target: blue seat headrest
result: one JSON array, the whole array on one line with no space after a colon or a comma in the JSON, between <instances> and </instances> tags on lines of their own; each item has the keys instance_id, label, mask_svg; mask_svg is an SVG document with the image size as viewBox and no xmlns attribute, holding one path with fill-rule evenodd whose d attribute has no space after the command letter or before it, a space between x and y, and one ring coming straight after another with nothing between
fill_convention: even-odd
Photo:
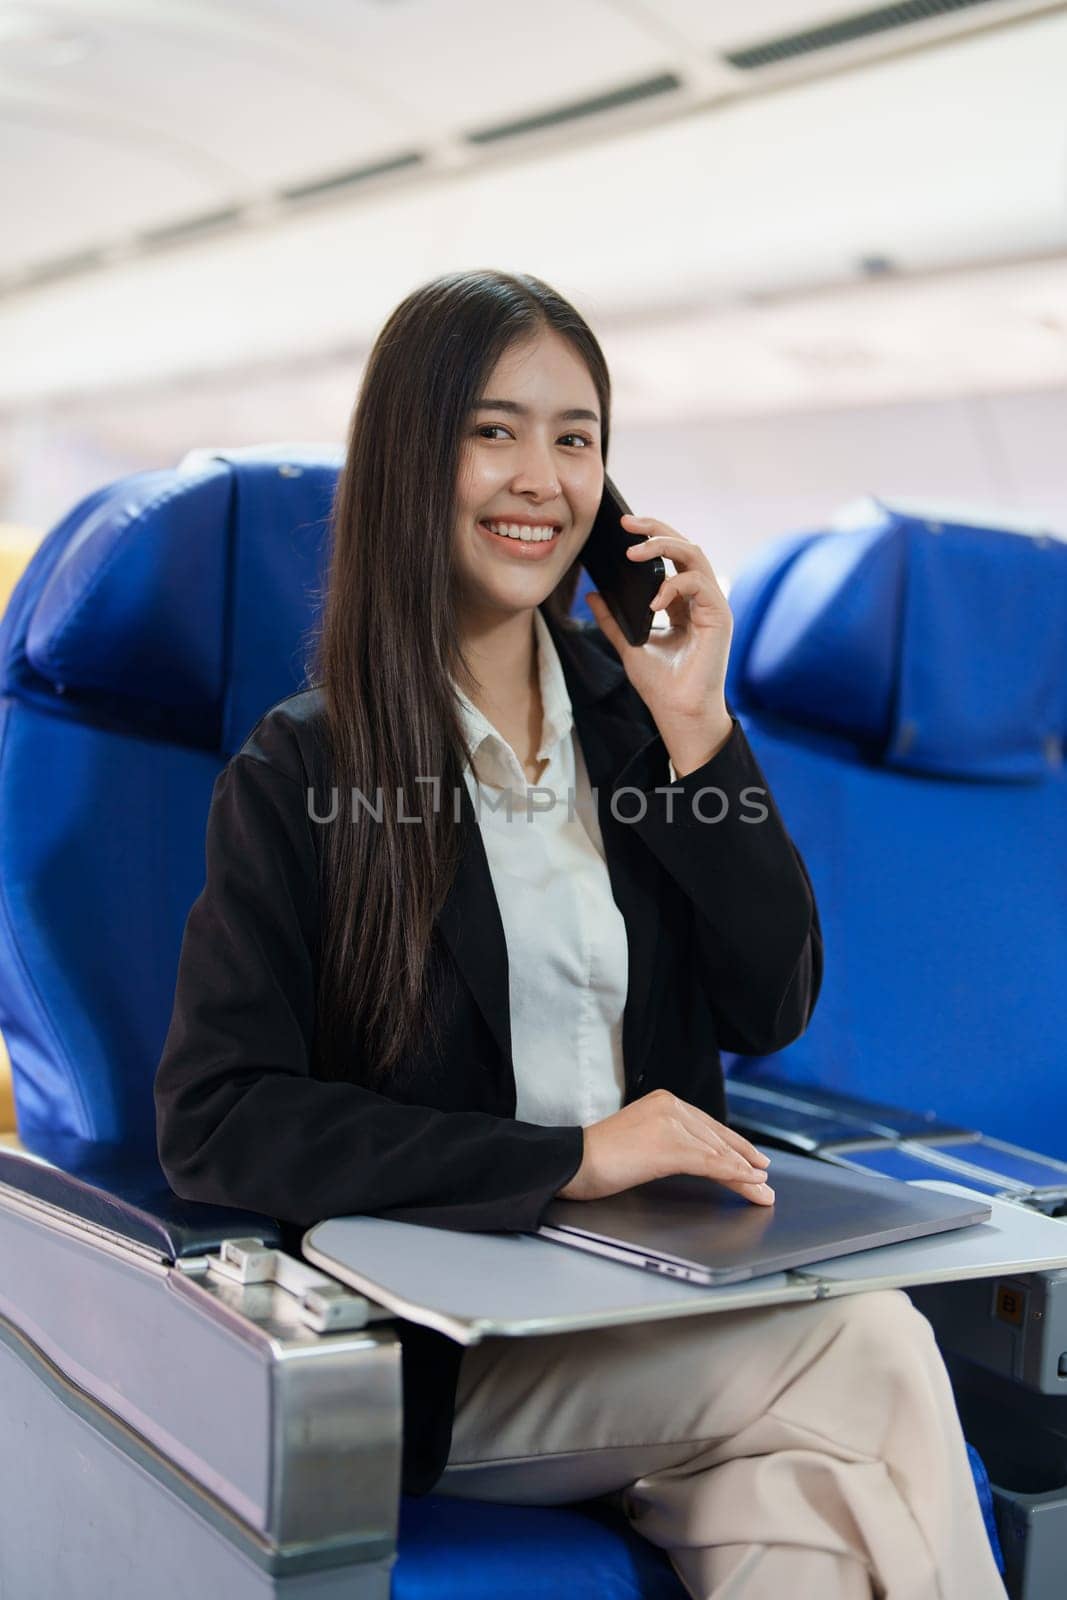
<instances>
[{"instance_id":1,"label":"blue seat headrest","mask_svg":"<svg viewBox=\"0 0 1067 1600\"><path fill-rule=\"evenodd\" d=\"M1067 724L1067 540L934 517L872 499L862 503L846 527L778 542L752 582L747 575L730 594L737 622L729 686L735 709L769 712L788 722L854 741L870 759L890 767L948 777L1029 780L1043 779L1060 767Z\"/></svg>"},{"instance_id":2,"label":"blue seat headrest","mask_svg":"<svg viewBox=\"0 0 1067 1600\"><path fill-rule=\"evenodd\" d=\"M215 750L226 758L238 749L265 709L301 686L308 633L317 617L328 557L329 520L342 451L328 446L278 445L245 449L191 452L175 469L137 473L85 498L50 537L54 560L42 548L12 599L0 639L4 691L70 717L122 731Z\"/></svg>"}]
</instances>

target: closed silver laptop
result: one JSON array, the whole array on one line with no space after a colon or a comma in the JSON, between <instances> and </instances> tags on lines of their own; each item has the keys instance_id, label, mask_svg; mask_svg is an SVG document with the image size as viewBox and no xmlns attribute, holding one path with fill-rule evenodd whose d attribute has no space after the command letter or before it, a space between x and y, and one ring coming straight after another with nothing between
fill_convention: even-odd
<instances>
[{"instance_id":1,"label":"closed silver laptop","mask_svg":"<svg viewBox=\"0 0 1067 1600\"><path fill-rule=\"evenodd\" d=\"M553 1241L704 1286L725 1284L988 1220L992 1210L978 1195L972 1200L912 1186L896 1180L840 1169L807 1157L769 1150L768 1180L777 1196L773 1205L752 1203L708 1178L679 1175L654 1180L606 1198L590 1201L552 1200L536 1233Z\"/></svg>"}]
</instances>

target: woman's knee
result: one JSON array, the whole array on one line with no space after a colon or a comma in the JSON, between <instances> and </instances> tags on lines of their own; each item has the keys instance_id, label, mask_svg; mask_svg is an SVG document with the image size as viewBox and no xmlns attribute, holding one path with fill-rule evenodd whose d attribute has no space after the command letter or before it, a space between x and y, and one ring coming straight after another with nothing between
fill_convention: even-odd
<instances>
[{"instance_id":1,"label":"woman's knee","mask_svg":"<svg viewBox=\"0 0 1067 1600\"><path fill-rule=\"evenodd\" d=\"M906 1342L916 1339L926 1342L933 1335L929 1320L917 1310L906 1293L900 1289L881 1289L839 1296L835 1302L844 1315L849 1325L863 1331L876 1333L881 1330Z\"/></svg>"},{"instance_id":2,"label":"woman's knee","mask_svg":"<svg viewBox=\"0 0 1067 1600\"><path fill-rule=\"evenodd\" d=\"M888 1289L841 1296L835 1304L840 1326L840 1337L857 1371L885 1376L896 1370L906 1374L918 1366L928 1367L932 1361L940 1367L941 1359L930 1323L915 1307L902 1289Z\"/></svg>"},{"instance_id":3,"label":"woman's knee","mask_svg":"<svg viewBox=\"0 0 1067 1600\"><path fill-rule=\"evenodd\" d=\"M927 1424L946 1413L952 1404L950 1385L928 1321L918 1313L901 1290L863 1292L820 1302L812 1311L817 1317L817 1354L807 1341L798 1351L815 1357L805 1361L786 1388L774 1399L770 1410L779 1421L798 1427L871 1459L900 1455L901 1431L916 1439L925 1434Z\"/></svg>"}]
</instances>

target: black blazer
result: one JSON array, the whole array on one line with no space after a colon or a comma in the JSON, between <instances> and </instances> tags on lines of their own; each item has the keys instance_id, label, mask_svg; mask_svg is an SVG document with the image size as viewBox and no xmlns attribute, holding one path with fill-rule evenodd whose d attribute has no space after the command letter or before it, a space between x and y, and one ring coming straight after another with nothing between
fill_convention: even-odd
<instances>
[{"instance_id":1,"label":"black blazer","mask_svg":"<svg viewBox=\"0 0 1067 1600\"><path fill-rule=\"evenodd\" d=\"M584 1149L581 1126L545 1127L515 1121L506 943L480 830L465 784L461 788L463 845L459 870L436 924L429 958L445 995L441 1053L424 1042L404 1064L402 1085L388 1095L365 1087L361 1041L353 1029L346 1081L316 1076L315 994L319 933L318 858L325 830L309 816L309 787L319 816L329 812L322 694L312 689L287 698L268 711L215 781L206 831L206 882L186 921L171 1020L155 1081L159 1157L168 1181L180 1197L257 1210L279 1219L291 1250L305 1229L325 1217L359 1213L467 1230L534 1230L551 1198L578 1170ZM629 943L628 992L622 1025L627 1103L661 1085L722 1121L726 1115L719 1049L762 1055L790 1043L808 1024L821 982L823 944L810 882L739 723L719 753L676 785L673 823L667 818L668 751L614 651L595 624L560 625L543 611L558 649L599 814L613 895L625 918ZM448 1458L461 1347L442 1334L401 1321L404 1376L404 1489L422 1493L434 1485ZM726 796L723 820L700 822L693 815L692 796L707 786ZM724 800L712 793L701 802L705 816L719 816Z\"/></svg>"}]
</instances>

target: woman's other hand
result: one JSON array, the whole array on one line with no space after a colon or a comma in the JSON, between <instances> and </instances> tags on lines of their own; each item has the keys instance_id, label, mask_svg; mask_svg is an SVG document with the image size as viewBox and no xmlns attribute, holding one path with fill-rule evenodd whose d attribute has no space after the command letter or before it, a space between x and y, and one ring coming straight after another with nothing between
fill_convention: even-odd
<instances>
[{"instance_id":1,"label":"woman's other hand","mask_svg":"<svg viewBox=\"0 0 1067 1600\"><path fill-rule=\"evenodd\" d=\"M738 1133L667 1090L659 1088L584 1129L584 1157L576 1175L557 1193L559 1198L585 1200L605 1197L658 1178L680 1174L711 1178L756 1204L774 1204L774 1192L766 1181L769 1159Z\"/></svg>"}]
</instances>

